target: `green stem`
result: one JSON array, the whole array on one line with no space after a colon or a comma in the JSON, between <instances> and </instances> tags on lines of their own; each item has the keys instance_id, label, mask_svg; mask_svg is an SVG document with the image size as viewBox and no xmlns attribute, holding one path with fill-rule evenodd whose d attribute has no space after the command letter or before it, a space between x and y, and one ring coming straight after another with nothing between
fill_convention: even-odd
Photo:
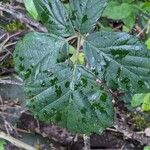
<instances>
[{"instance_id":1,"label":"green stem","mask_svg":"<svg viewBox=\"0 0 150 150\"><path fill-rule=\"evenodd\" d=\"M74 84L76 71L77 69L78 57L80 50L81 43L82 39L81 35L78 34L77 46L75 58L74 67L72 80L71 85L71 89L73 92L74 88Z\"/></svg>"}]
</instances>

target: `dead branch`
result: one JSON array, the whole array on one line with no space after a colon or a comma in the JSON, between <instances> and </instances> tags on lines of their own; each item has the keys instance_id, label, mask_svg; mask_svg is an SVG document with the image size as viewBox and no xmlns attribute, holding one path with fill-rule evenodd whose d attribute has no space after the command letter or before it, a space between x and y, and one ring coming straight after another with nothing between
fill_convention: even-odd
<instances>
[{"instance_id":1,"label":"dead branch","mask_svg":"<svg viewBox=\"0 0 150 150\"><path fill-rule=\"evenodd\" d=\"M16 146L20 148L23 148L27 150L37 150L35 148L17 139L16 139L13 137L0 130L0 138L1 138L10 142Z\"/></svg>"},{"instance_id":2,"label":"dead branch","mask_svg":"<svg viewBox=\"0 0 150 150\"><path fill-rule=\"evenodd\" d=\"M17 85L21 86L23 84L21 83L10 80L1 80L0 78L0 84L8 84Z\"/></svg>"},{"instance_id":3,"label":"dead branch","mask_svg":"<svg viewBox=\"0 0 150 150\"><path fill-rule=\"evenodd\" d=\"M0 11L2 11L6 12L10 14L15 18L19 20L28 26L30 26L34 27L39 31L43 32L47 32L47 29L44 27L39 23L35 21L34 21L20 12L16 11L13 7L7 4L2 4L2 2L0 2Z\"/></svg>"},{"instance_id":4,"label":"dead branch","mask_svg":"<svg viewBox=\"0 0 150 150\"><path fill-rule=\"evenodd\" d=\"M118 110L115 111L120 115L121 119L121 120L116 117L115 121L114 126L119 133L122 133L125 139L129 139L137 141L141 143L141 145L150 145L150 138L145 136L143 133L139 133L135 132L132 130L130 128L127 124L126 122L126 118L124 114Z\"/></svg>"},{"instance_id":5,"label":"dead branch","mask_svg":"<svg viewBox=\"0 0 150 150\"><path fill-rule=\"evenodd\" d=\"M25 112L21 114L20 121L21 124L18 124L18 128L22 128L22 124L24 128L25 129L29 131L34 132L35 132L42 135L43 137L47 137L55 141L60 143L61 144L65 145L69 145L73 142L74 136L75 135L73 135L65 129L60 128L53 124L48 124L41 122L39 122L35 119L34 118L30 113Z\"/></svg>"}]
</instances>

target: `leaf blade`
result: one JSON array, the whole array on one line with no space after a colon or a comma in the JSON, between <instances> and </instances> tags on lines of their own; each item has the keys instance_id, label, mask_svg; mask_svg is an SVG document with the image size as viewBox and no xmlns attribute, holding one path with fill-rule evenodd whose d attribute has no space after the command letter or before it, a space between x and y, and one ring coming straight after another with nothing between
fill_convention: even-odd
<instances>
[{"instance_id":1,"label":"leaf blade","mask_svg":"<svg viewBox=\"0 0 150 150\"><path fill-rule=\"evenodd\" d=\"M68 43L64 39L56 37L57 36L38 33L31 33L26 35L22 42L19 42L16 48L14 59L15 61L17 70L19 71L19 65L23 63L25 70L31 69L31 74L28 78L24 78L24 88L27 98L28 106L33 113L41 120L48 122L52 122L57 124L63 127L66 127L73 132L83 133L88 134L95 132L101 132L107 127L112 125L113 119L113 109L110 95L106 93L106 91L99 86L95 80L95 78L92 73L90 73L82 66L77 65L75 68L69 60L68 61L69 49ZM23 77L24 75L24 71L20 71ZM42 49L42 53L39 53L41 50L41 45L43 45ZM35 63L31 68L32 61ZM55 40L56 45L52 47ZM40 57L37 58L37 52ZM58 57L61 61L57 61ZM17 53L19 56L15 57ZM20 57L24 58L23 61ZM32 54L32 59L30 57ZM33 39L33 41L30 40Z\"/></svg>"},{"instance_id":2,"label":"leaf blade","mask_svg":"<svg viewBox=\"0 0 150 150\"><path fill-rule=\"evenodd\" d=\"M87 33L91 31L102 14L103 11L106 6L106 0L94 0L96 1L88 0L72 0L70 1L71 13L72 19L71 19L77 31L81 32L83 34Z\"/></svg>"},{"instance_id":3,"label":"leaf blade","mask_svg":"<svg viewBox=\"0 0 150 150\"><path fill-rule=\"evenodd\" d=\"M90 35L87 38L84 45L84 51L87 59L91 68L95 69L98 74L99 77L103 78L106 82L109 87L116 89L120 89L126 91L131 91L132 93L143 92L148 92L150 89L149 75L150 71L150 55L149 51L146 50L144 45L136 38L130 35L125 33L103 32L98 32Z\"/></svg>"},{"instance_id":4,"label":"leaf blade","mask_svg":"<svg viewBox=\"0 0 150 150\"><path fill-rule=\"evenodd\" d=\"M24 3L26 8L29 13L34 19L38 20L38 14L36 8L35 8L33 0L23 0Z\"/></svg>"},{"instance_id":5,"label":"leaf blade","mask_svg":"<svg viewBox=\"0 0 150 150\"><path fill-rule=\"evenodd\" d=\"M42 22L47 28L49 32L63 37L67 37L72 35L74 34L74 30L72 26L72 24L69 18L69 16L63 5L60 1L61 0L43 0L45 1L38 0L34 0L34 3L36 8L39 15L39 17Z\"/></svg>"}]
</instances>

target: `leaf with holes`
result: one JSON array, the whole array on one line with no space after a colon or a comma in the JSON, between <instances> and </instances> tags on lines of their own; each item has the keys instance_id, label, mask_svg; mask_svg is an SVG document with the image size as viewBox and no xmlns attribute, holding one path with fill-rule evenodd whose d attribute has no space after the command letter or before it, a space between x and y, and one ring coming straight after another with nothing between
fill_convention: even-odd
<instances>
[{"instance_id":1,"label":"leaf with holes","mask_svg":"<svg viewBox=\"0 0 150 150\"><path fill-rule=\"evenodd\" d=\"M84 47L84 51L91 69L101 78L106 81L107 85L113 89L118 89L126 91L131 91L132 93L143 92L149 92L150 90L150 53L145 47L137 38L125 33L105 32L97 32L88 36L85 40Z\"/></svg>"},{"instance_id":2,"label":"leaf with holes","mask_svg":"<svg viewBox=\"0 0 150 150\"><path fill-rule=\"evenodd\" d=\"M39 17L42 22L47 28L49 31L50 32L56 34L60 36L66 37L72 35L74 32L74 28L73 30L72 24L70 20L69 15L65 9L65 8L61 2L59 1L61 0L33 0L37 11L39 15Z\"/></svg>"},{"instance_id":3,"label":"leaf with holes","mask_svg":"<svg viewBox=\"0 0 150 150\"><path fill-rule=\"evenodd\" d=\"M24 39L18 43L14 56L16 68L21 74L25 81L24 89L27 96L27 100L29 108L33 111L36 116L42 120L48 122L53 122L58 124L69 129L74 132L83 133L89 134L95 132L101 132L107 127L111 126L113 121L113 109L110 95L95 81L95 76L90 72L83 66L78 65L74 65L68 60L69 48L68 43L66 43L64 39L55 36L37 33L31 33L26 35Z\"/></svg>"},{"instance_id":4,"label":"leaf with holes","mask_svg":"<svg viewBox=\"0 0 150 150\"><path fill-rule=\"evenodd\" d=\"M135 37L125 33L101 32L91 33L97 21L101 15L103 10L106 5L106 0L70 0L66 11L63 3L59 0L33 0L41 20L47 27L50 33L39 33L35 32L27 34L17 45L14 54L14 60L16 69L20 74L24 81L24 89L27 101L27 105L37 118L46 122L56 123L60 126L68 128L71 132L87 134L96 133L100 133L108 127L112 125L114 113L112 103L113 96L117 96L117 92L113 93L113 90L117 90L119 94L125 92L128 99L133 93L140 93L150 91L150 51L147 51L144 45Z\"/></svg>"},{"instance_id":5,"label":"leaf with holes","mask_svg":"<svg viewBox=\"0 0 150 150\"><path fill-rule=\"evenodd\" d=\"M90 32L93 28L98 20L102 14L103 11L106 6L106 0L75 0L71 0L70 3L71 14L70 16L76 30L83 34L86 33Z\"/></svg>"}]
</instances>

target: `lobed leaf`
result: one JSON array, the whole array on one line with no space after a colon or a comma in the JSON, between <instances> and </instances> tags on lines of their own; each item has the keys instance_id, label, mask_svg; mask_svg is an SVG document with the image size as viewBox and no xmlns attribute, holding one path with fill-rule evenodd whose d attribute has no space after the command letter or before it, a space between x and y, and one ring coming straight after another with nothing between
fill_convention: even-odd
<instances>
[{"instance_id":1,"label":"lobed leaf","mask_svg":"<svg viewBox=\"0 0 150 150\"><path fill-rule=\"evenodd\" d=\"M43 24L47 27L48 31L52 33L60 36L65 37L71 36L74 32L71 21L70 22L69 16L63 5L60 1L61 0L33 0L37 11L39 15L39 17Z\"/></svg>"},{"instance_id":2,"label":"lobed leaf","mask_svg":"<svg viewBox=\"0 0 150 150\"><path fill-rule=\"evenodd\" d=\"M145 93L150 91L150 51L146 50L145 46L135 37L125 33L109 32L98 32L90 35L85 39L84 50L87 59L91 69L101 78L106 81L107 85L112 88L115 89L120 89L126 91L130 91L133 93L139 93L143 92Z\"/></svg>"},{"instance_id":3,"label":"lobed leaf","mask_svg":"<svg viewBox=\"0 0 150 150\"><path fill-rule=\"evenodd\" d=\"M106 128L112 125L113 121L113 109L110 95L95 81L95 76L91 72L87 71L85 67L77 65L75 67L69 60L68 56L69 52L69 48L68 43L66 43L64 39L56 37L57 36L38 33L30 33L26 35L24 39L17 44L16 50L14 56L15 63L16 65L16 69L20 72L24 79L24 89L27 96L28 107L32 110L36 117L43 121L56 123L62 127L66 127L73 132L88 134L95 132L102 132Z\"/></svg>"},{"instance_id":4,"label":"lobed leaf","mask_svg":"<svg viewBox=\"0 0 150 150\"><path fill-rule=\"evenodd\" d=\"M94 27L97 21L101 16L103 11L106 6L106 0L75 0L70 0L71 14L71 19L74 25L75 29L79 32L83 34L90 32Z\"/></svg>"}]
</instances>

